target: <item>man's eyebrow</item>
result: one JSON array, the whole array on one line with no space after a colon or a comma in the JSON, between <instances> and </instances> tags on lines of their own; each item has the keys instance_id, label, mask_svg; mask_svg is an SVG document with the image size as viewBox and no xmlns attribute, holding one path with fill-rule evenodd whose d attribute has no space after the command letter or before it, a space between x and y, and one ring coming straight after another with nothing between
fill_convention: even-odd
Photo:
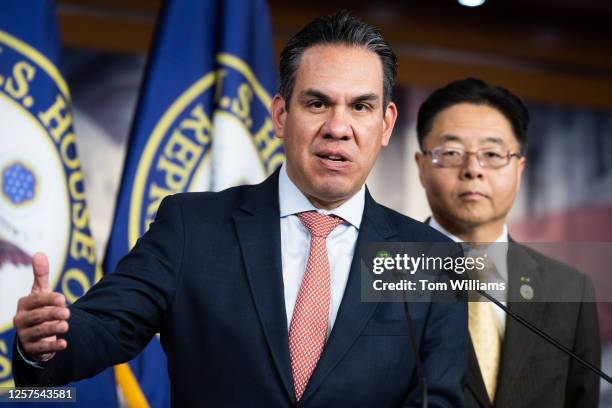
<instances>
[{"instance_id":1,"label":"man's eyebrow","mask_svg":"<svg viewBox=\"0 0 612 408\"><path fill-rule=\"evenodd\" d=\"M442 142L447 142L451 141L462 142L462 140L459 136L451 134L444 134L440 137L442 138Z\"/></svg>"},{"instance_id":2,"label":"man's eyebrow","mask_svg":"<svg viewBox=\"0 0 612 408\"><path fill-rule=\"evenodd\" d=\"M500 146L504 146L505 144L504 140L502 138L494 136L488 136L483 139L483 142L489 142L500 145Z\"/></svg>"},{"instance_id":3,"label":"man's eyebrow","mask_svg":"<svg viewBox=\"0 0 612 408\"><path fill-rule=\"evenodd\" d=\"M327 95L321 91L315 89L309 88L309 89L302 90L298 96L298 100L302 100L310 98L314 98L322 100L325 103L329 103L332 99Z\"/></svg>"},{"instance_id":4,"label":"man's eyebrow","mask_svg":"<svg viewBox=\"0 0 612 408\"><path fill-rule=\"evenodd\" d=\"M352 104L367 102L376 102L380 99L378 95L374 93L368 93L366 94L358 95L351 100Z\"/></svg>"},{"instance_id":5,"label":"man's eyebrow","mask_svg":"<svg viewBox=\"0 0 612 408\"><path fill-rule=\"evenodd\" d=\"M310 88L304 90L299 93L298 98L300 100L311 98L315 98L327 103L331 103L331 98L323 92L319 90ZM366 102L376 102L380 99L378 95L374 93L368 93L359 95L351 99L351 104L354 104Z\"/></svg>"},{"instance_id":6,"label":"man's eyebrow","mask_svg":"<svg viewBox=\"0 0 612 408\"><path fill-rule=\"evenodd\" d=\"M488 136L482 139L481 138L481 143L489 142L492 143L497 144L501 146L505 146L505 143L503 139L499 137L493 136ZM463 139L459 136L452 134L443 134L441 137L443 142L455 141L456 142L463 142Z\"/></svg>"}]
</instances>

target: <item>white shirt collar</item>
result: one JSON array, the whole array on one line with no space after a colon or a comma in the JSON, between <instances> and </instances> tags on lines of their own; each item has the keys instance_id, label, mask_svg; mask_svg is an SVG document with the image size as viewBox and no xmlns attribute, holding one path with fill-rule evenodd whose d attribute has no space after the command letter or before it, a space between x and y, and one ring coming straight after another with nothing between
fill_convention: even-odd
<instances>
[{"instance_id":1,"label":"white shirt collar","mask_svg":"<svg viewBox=\"0 0 612 408\"><path fill-rule=\"evenodd\" d=\"M286 170L286 164L283 164L280 170L279 177L279 200L280 214L281 218L302 212L309 211L317 211L323 214L330 215L335 215L343 219L359 230L365 205L365 186L362 186L360 190L344 203L338 207L329 211L321 209L317 209L298 188L289 177Z\"/></svg>"},{"instance_id":2,"label":"white shirt collar","mask_svg":"<svg viewBox=\"0 0 612 408\"><path fill-rule=\"evenodd\" d=\"M438 223L436 219L432 216L429 222L429 226L437 230L445 235L454 241L459 243L464 242L463 240L447 231L447 230ZM505 243L509 242L508 235L508 229L506 224L504 223L502 233L494 242L501 243Z\"/></svg>"}]
</instances>

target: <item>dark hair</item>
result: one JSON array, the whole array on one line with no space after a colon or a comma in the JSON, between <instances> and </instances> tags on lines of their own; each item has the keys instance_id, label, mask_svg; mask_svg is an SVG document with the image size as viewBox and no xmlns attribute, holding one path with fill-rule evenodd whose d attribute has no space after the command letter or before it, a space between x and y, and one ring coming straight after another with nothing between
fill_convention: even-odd
<instances>
[{"instance_id":1,"label":"dark hair","mask_svg":"<svg viewBox=\"0 0 612 408\"><path fill-rule=\"evenodd\" d=\"M479 79L468 78L452 82L445 86L434 91L419 108L417 123L417 135L420 148L423 149L423 141L432 129L434 118L443 110L457 104L468 103L479 105L486 105L497 110L505 116L510 123L520 146L521 151L523 155L527 142L527 131L529 120L529 114L521 99L502 87L490 85Z\"/></svg>"},{"instance_id":2,"label":"dark hair","mask_svg":"<svg viewBox=\"0 0 612 408\"><path fill-rule=\"evenodd\" d=\"M296 74L301 57L307 49L316 45L343 45L359 47L363 47L377 54L381 60L383 72L383 113L391 99L392 91L397 72L397 58L379 31L375 27L352 15L344 10L332 15L320 17L309 23L299 32L290 39L281 53L279 66L280 76L279 94L285 99L287 110L294 86Z\"/></svg>"}]
</instances>

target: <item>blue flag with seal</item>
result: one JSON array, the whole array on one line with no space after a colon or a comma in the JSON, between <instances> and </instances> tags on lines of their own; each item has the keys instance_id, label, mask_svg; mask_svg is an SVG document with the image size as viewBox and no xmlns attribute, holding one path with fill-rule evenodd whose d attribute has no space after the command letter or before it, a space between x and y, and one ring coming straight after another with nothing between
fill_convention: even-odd
<instances>
[{"instance_id":1,"label":"blue flag with seal","mask_svg":"<svg viewBox=\"0 0 612 408\"><path fill-rule=\"evenodd\" d=\"M61 46L54 5L51 0L2 0L0 18L0 367L0 387L9 387L14 385L11 363L13 341L15 334L12 322L18 299L30 293L33 281L31 255L38 251L46 252L50 262L50 286L54 291L63 293L70 304L88 290L101 276L101 269L96 267L94 244L89 228L89 214L86 206L83 175L80 166L72 123L69 90L59 68ZM72 384L77 387L75 407L109 407L118 406L114 374L111 368L95 377Z\"/></svg>"},{"instance_id":2,"label":"blue flag with seal","mask_svg":"<svg viewBox=\"0 0 612 408\"><path fill-rule=\"evenodd\" d=\"M162 8L130 137L111 237L107 249L104 268L107 273L114 271L118 262L133 246L154 219L161 200L167 195L188 191L216 191L239 184L260 182L280 165L284 159L281 140L275 137L270 114L271 99L276 89L277 77L274 60L268 10L264 0L168 0ZM167 406L168 400L165 361L158 339L154 338L141 355L130 364L130 374L138 380L142 392L151 406ZM206 370L206 362L201 362L202 370Z\"/></svg>"}]
</instances>

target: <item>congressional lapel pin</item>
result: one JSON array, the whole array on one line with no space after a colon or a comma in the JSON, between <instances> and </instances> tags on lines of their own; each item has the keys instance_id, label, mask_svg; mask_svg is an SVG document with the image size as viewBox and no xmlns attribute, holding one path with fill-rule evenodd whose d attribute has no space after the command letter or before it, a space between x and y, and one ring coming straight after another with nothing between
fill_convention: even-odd
<instances>
[{"instance_id":1,"label":"congressional lapel pin","mask_svg":"<svg viewBox=\"0 0 612 408\"><path fill-rule=\"evenodd\" d=\"M388 251L380 250L382 251L378 251L376 255L376 258L388 258L392 257L390 253Z\"/></svg>"},{"instance_id":2,"label":"congressional lapel pin","mask_svg":"<svg viewBox=\"0 0 612 408\"><path fill-rule=\"evenodd\" d=\"M522 297L526 300L530 300L533 299L534 293L534 291L531 285L527 284L523 284L520 288L520 293Z\"/></svg>"}]
</instances>

